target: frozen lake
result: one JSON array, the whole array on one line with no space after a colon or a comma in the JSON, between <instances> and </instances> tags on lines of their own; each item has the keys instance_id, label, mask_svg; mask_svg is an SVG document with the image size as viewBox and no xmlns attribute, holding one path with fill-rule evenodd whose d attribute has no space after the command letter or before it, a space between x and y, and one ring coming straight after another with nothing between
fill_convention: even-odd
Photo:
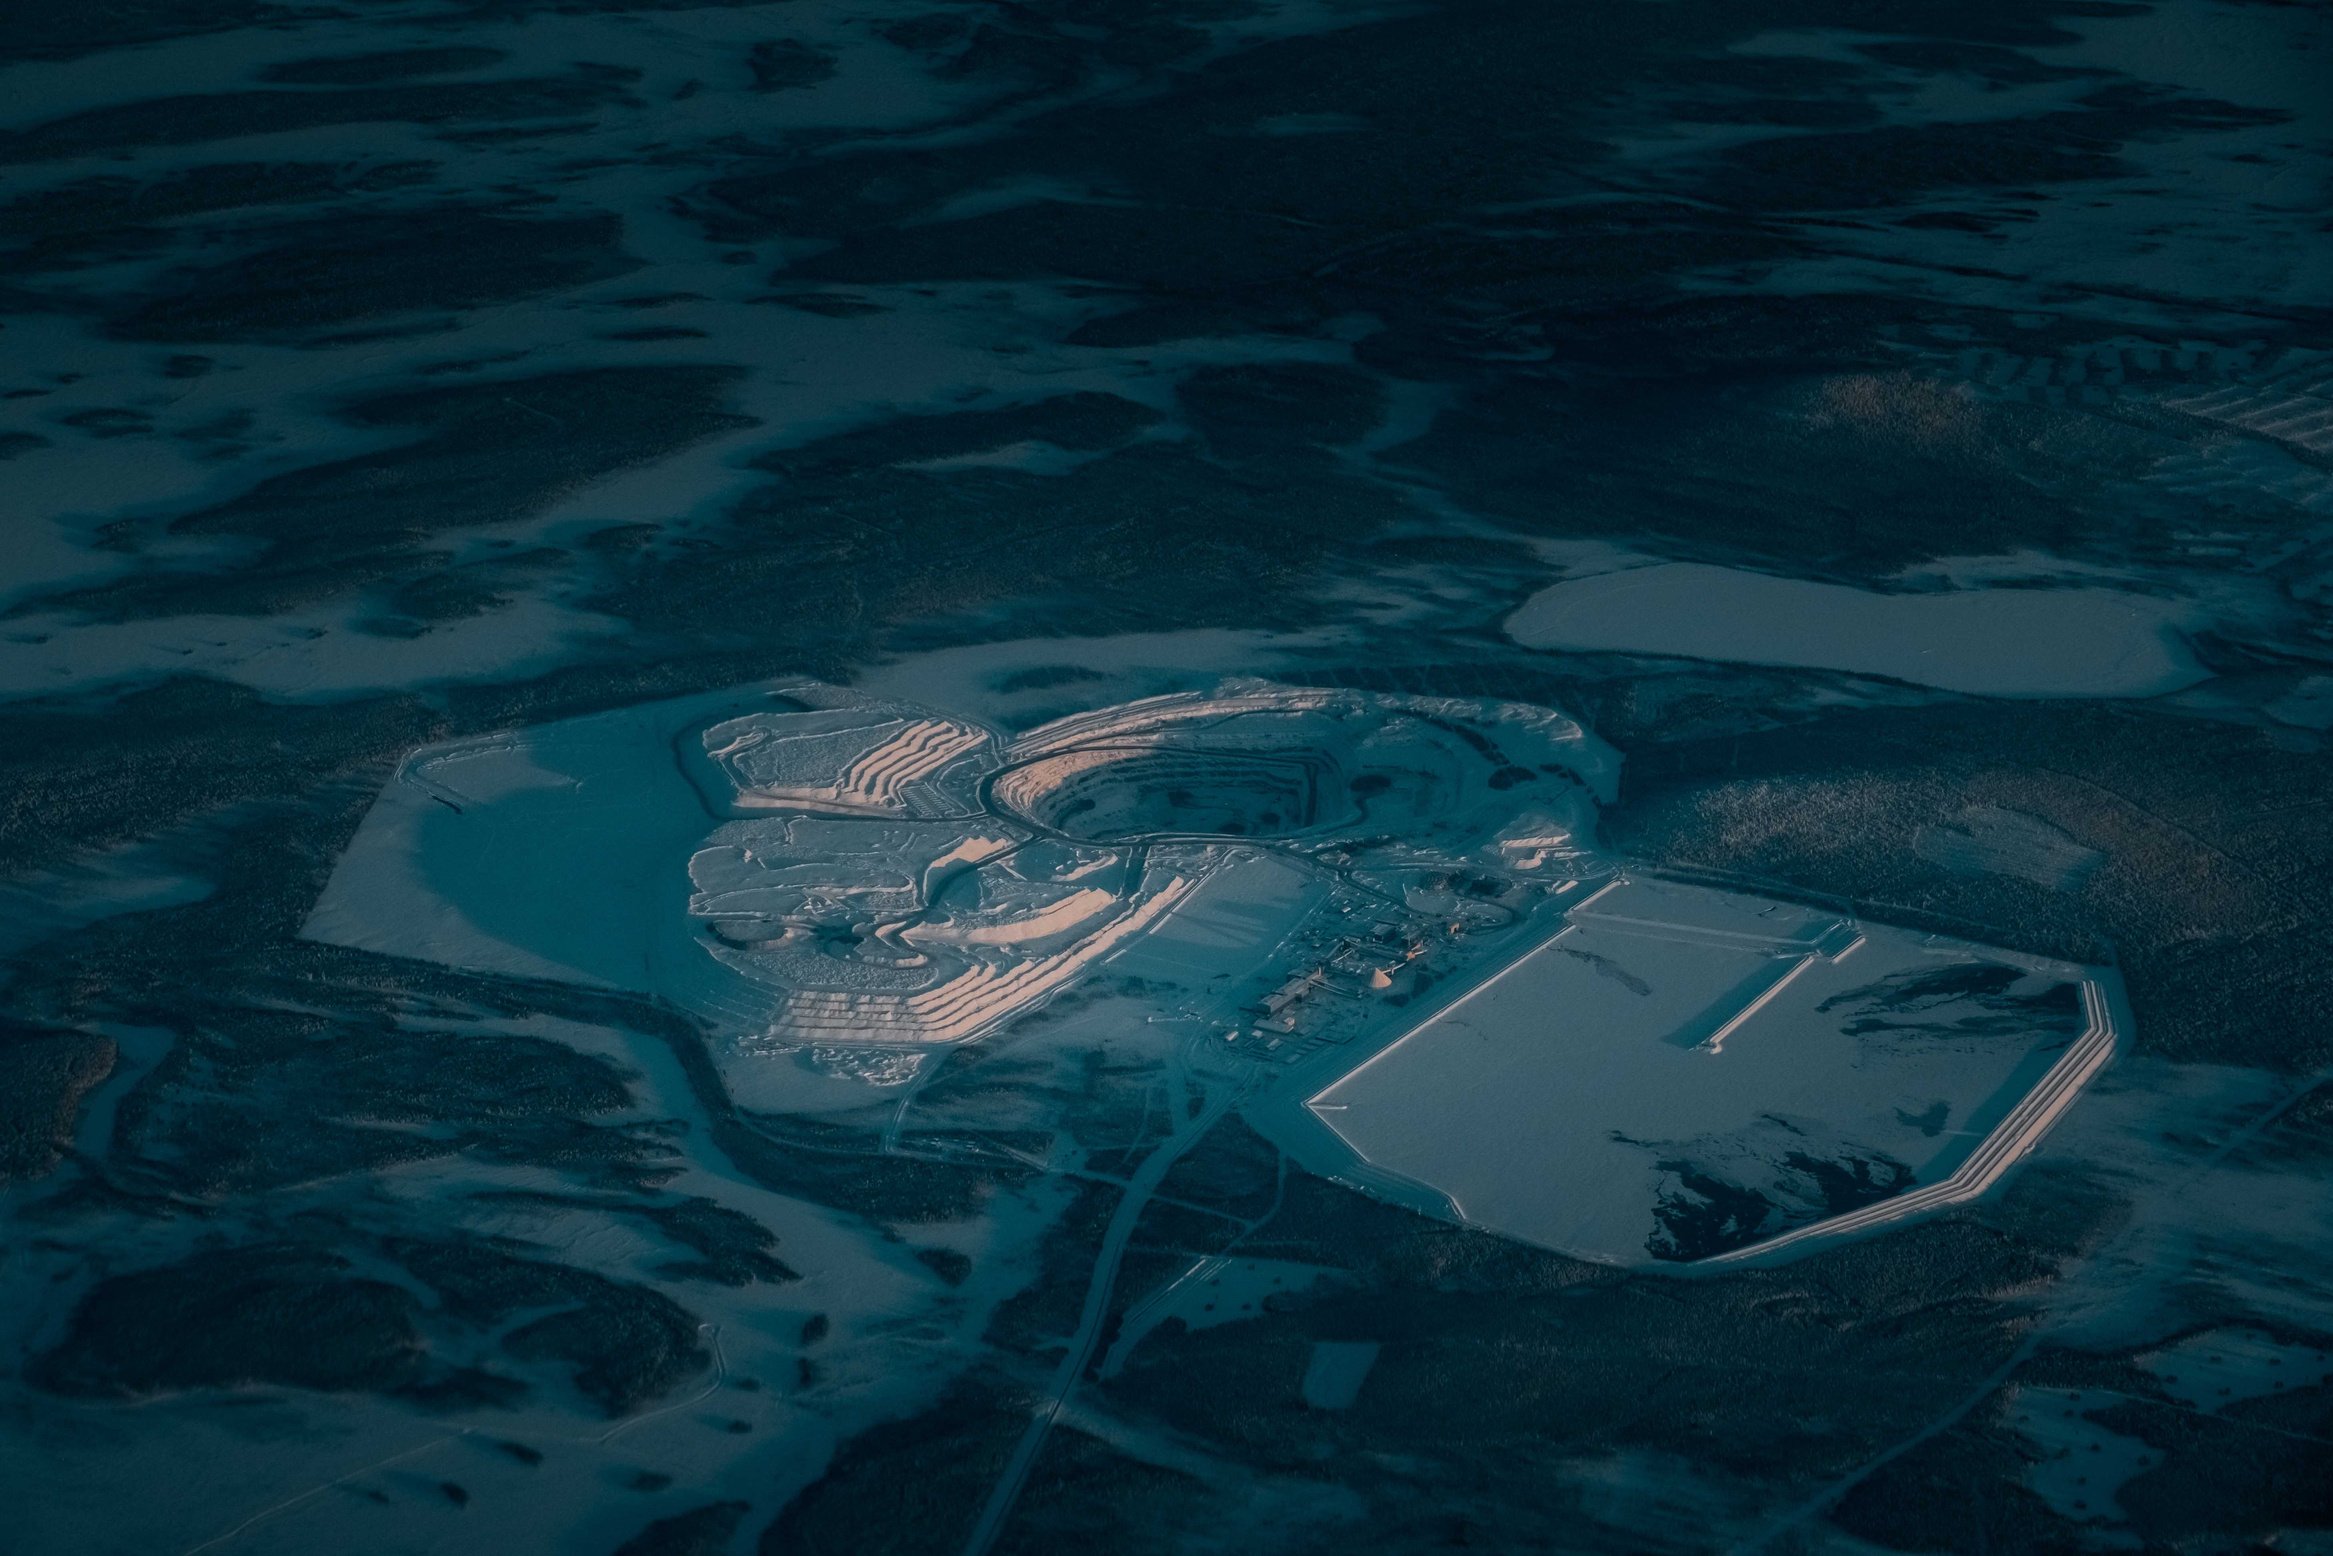
<instances>
[{"instance_id":1,"label":"frozen lake","mask_svg":"<svg viewBox=\"0 0 2333 1556\"><path fill-rule=\"evenodd\" d=\"M1567 579L1533 595L1507 622L1513 640L1534 648L1630 653L1849 671L1959 692L2006 697L2143 697L2175 690L2205 679L2179 632L2189 614L2174 602L2102 588L1989 588L1891 594L1693 563L1665 563Z\"/></svg>"}]
</instances>

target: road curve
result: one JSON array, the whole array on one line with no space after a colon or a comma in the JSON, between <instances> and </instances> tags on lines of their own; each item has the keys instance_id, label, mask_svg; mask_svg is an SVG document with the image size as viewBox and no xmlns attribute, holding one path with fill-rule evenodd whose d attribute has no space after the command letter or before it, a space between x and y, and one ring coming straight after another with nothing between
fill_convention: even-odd
<instances>
[{"instance_id":1,"label":"road curve","mask_svg":"<svg viewBox=\"0 0 2333 1556\"><path fill-rule=\"evenodd\" d=\"M1078 1326L1053 1381L1050 1396L1023 1435L964 1546L962 1556L985 1556L1002 1530L1051 1429L1090 1362L1109 1308L1109 1301L1126 1247L1147 1203L1174 1164L1229 1111L1241 1088L1227 1085L1197 1116L1188 1120L1142 1162L1130 1179L1106 1228Z\"/></svg>"}]
</instances>

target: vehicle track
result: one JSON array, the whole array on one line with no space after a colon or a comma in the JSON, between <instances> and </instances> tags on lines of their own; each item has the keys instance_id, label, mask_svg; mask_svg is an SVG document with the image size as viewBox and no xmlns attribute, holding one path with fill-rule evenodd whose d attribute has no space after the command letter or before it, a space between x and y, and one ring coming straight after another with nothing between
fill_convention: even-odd
<instances>
[{"instance_id":1,"label":"vehicle track","mask_svg":"<svg viewBox=\"0 0 2333 1556\"><path fill-rule=\"evenodd\" d=\"M1240 1084L1224 1087L1142 1162L1130 1179L1105 1230L1079 1323L1053 1381L1049 1396L1021 1438L963 1547L963 1556L986 1556L1002 1531L1051 1431L1091 1361L1110 1308L1110 1299L1126 1248L1144 1209L1177 1160L1193 1147L1228 1113L1247 1087L1244 1078Z\"/></svg>"}]
</instances>

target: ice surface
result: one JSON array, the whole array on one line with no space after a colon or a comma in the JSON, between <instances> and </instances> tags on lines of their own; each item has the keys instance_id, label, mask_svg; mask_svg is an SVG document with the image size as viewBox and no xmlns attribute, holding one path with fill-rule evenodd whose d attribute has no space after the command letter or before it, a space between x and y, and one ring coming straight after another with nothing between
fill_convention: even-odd
<instances>
[{"instance_id":1,"label":"ice surface","mask_svg":"<svg viewBox=\"0 0 2333 1556\"><path fill-rule=\"evenodd\" d=\"M1305 1404L1317 1410L1339 1410L1349 1408L1355 1401L1382 1347L1376 1342L1316 1341L1313 1346L1300 1390Z\"/></svg>"},{"instance_id":2,"label":"ice surface","mask_svg":"<svg viewBox=\"0 0 2333 1556\"><path fill-rule=\"evenodd\" d=\"M1693 563L1667 563L1567 579L1536 593L1508 621L1508 632L1519 643L1539 648L1643 654L1817 668L1881 676L1961 692L2008 697L2148 696L2179 689L2206 678L2178 635L2192 614L2172 602L2101 588L1991 588L1918 593L1886 593Z\"/></svg>"},{"instance_id":3,"label":"ice surface","mask_svg":"<svg viewBox=\"0 0 2333 1556\"><path fill-rule=\"evenodd\" d=\"M1130 1311L1101 1366L1100 1377L1115 1376L1144 1338L1170 1319L1188 1330L1200 1330L1264 1316L1271 1298L1293 1296L1338 1278L1339 1272L1329 1267L1275 1259L1230 1256L1204 1259Z\"/></svg>"},{"instance_id":4,"label":"ice surface","mask_svg":"<svg viewBox=\"0 0 2333 1556\"><path fill-rule=\"evenodd\" d=\"M1923 828L1914 838L1914 851L1956 874L2005 874L2060 891L2077 887L2105 858L2100 852L2079 843L2058 828L2038 818L1996 806L1976 804L1948 824Z\"/></svg>"},{"instance_id":5,"label":"ice surface","mask_svg":"<svg viewBox=\"0 0 2333 1556\"><path fill-rule=\"evenodd\" d=\"M2223 1329L2195 1334L2140 1358L2138 1363L2157 1378L2169 1396L2191 1407L2213 1412L2243 1401L2291 1389L2313 1389L2333 1380L2333 1357L2322 1343L2300 1343L2254 1329Z\"/></svg>"},{"instance_id":6,"label":"ice surface","mask_svg":"<svg viewBox=\"0 0 2333 1556\"><path fill-rule=\"evenodd\" d=\"M1702 1258L1741 1249L1954 1175L2086 1027L2077 968L1839 919L1818 910L1663 881L1624 880L1571 908L1564 928L1312 1098L1312 1110L1372 1166L1418 1180L1447 1196L1467 1220L1569 1252L1616 1261Z\"/></svg>"},{"instance_id":7,"label":"ice surface","mask_svg":"<svg viewBox=\"0 0 2333 1556\"><path fill-rule=\"evenodd\" d=\"M2106 1545L2137 1545L2137 1540L2118 1536L2112 1526L2124 1521L2116 1495L2125 1484L2161 1459L2145 1442L2102 1425L2094 1416L2123 1402L2121 1397L2107 1390L2025 1387L2015 1390L2010 1421L2035 1454L2026 1479L2055 1513L2089 1529L2093 1540Z\"/></svg>"},{"instance_id":8,"label":"ice surface","mask_svg":"<svg viewBox=\"0 0 2333 1556\"><path fill-rule=\"evenodd\" d=\"M49 937L105 918L195 902L210 894L210 882L173 864L160 849L146 844L93 853L52 869L0 883L0 953L13 953Z\"/></svg>"}]
</instances>

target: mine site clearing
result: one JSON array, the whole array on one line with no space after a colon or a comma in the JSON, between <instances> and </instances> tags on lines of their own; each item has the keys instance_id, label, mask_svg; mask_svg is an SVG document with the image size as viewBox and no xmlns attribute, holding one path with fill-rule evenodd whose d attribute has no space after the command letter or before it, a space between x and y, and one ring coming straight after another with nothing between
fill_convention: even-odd
<instances>
[{"instance_id":1,"label":"mine site clearing","mask_svg":"<svg viewBox=\"0 0 2333 1556\"><path fill-rule=\"evenodd\" d=\"M1001 1033L1104 971L1177 1065L1311 1167L1400 1203L1586 1258L1672 1268L1781 1255L1982 1195L2037 1143L2112 1056L2125 1022L2110 974L1621 868L1587 844L1617 764L1594 737L1557 713L1523 706L1247 683L1090 709L1011 736L976 719L815 684L653 705L417 752L381 796L308 925L311 936L464 966L632 989L669 999L711 1024L724 1079L741 1104L780 1113L849 1112L924 1074L923 1054Z\"/></svg>"},{"instance_id":2,"label":"mine site clearing","mask_svg":"<svg viewBox=\"0 0 2333 1556\"><path fill-rule=\"evenodd\" d=\"M1512 810L1504 791L1528 780L1567 816L1540 829L1566 836L1591 815L1575 765L1599 776L1606 759L1570 722L1538 710L1510 710L1507 740L1529 742L1533 767L1491 761L1489 739L1431 706L1410 710L1357 694L1252 690L1157 700L1044 727L1020 738L805 687L803 696L685 700L425 750L410 759L376 805L308 924L310 936L489 970L568 978L666 995L754 1045L840 1038L932 1044L970 1040L1025 1011L1152 928L1206 879L1262 852L1315 862L1392 904L1447 892L1404 883L1454 868L1451 852ZM574 901L605 903L605 912L574 914Z\"/></svg>"},{"instance_id":3,"label":"mine site clearing","mask_svg":"<svg viewBox=\"0 0 2333 1556\"><path fill-rule=\"evenodd\" d=\"M1597 1261L1678 1266L1775 1257L1980 1196L2033 1148L2111 1058L2126 1027L2112 974L1856 920L1833 913L1630 872L1566 899L1560 893L1442 998L1333 1057L1302 1064L1256 1122L1309 1165L1414 1207Z\"/></svg>"}]
</instances>

